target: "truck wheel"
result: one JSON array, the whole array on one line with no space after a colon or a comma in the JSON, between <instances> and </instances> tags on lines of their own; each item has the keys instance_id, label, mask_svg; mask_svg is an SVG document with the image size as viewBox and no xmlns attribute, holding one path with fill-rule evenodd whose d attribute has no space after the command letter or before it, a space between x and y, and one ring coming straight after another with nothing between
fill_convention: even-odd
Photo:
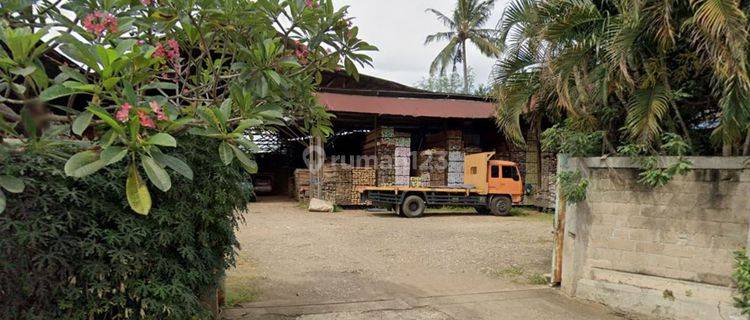
<instances>
[{"instance_id":1,"label":"truck wheel","mask_svg":"<svg viewBox=\"0 0 750 320\"><path fill-rule=\"evenodd\" d=\"M486 215L491 213L491 211L488 207L484 206L480 207L475 207L475 209L479 214Z\"/></svg>"},{"instance_id":2,"label":"truck wheel","mask_svg":"<svg viewBox=\"0 0 750 320\"><path fill-rule=\"evenodd\" d=\"M415 195L407 196L402 205L402 209L401 211L403 215L409 218L414 218L422 216L425 210L425 203L423 199L419 196Z\"/></svg>"},{"instance_id":3,"label":"truck wheel","mask_svg":"<svg viewBox=\"0 0 750 320\"><path fill-rule=\"evenodd\" d=\"M490 202L490 209L493 215L500 216L506 216L510 215L510 210L512 206L512 202L510 198L506 196L497 196L492 198Z\"/></svg>"}]
</instances>

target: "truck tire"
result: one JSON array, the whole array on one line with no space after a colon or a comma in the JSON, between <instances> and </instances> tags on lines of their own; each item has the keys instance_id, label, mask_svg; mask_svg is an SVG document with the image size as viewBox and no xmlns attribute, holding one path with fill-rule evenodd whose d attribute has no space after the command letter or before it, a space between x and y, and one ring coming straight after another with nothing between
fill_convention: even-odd
<instances>
[{"instance_id":1,"label":"truck tire","mask_svg":"<svg viewBox=\"0 0 750 320\"><path fill-rule=\"evenodd\" d=\"M420 196L416 195L407 196L402 205L401 211L404 216L408 218L416 218L422 216L425 210L425 202Z\"/></svg>"},{"instance_id":2,"label":"truck tire","mask_svg":"<svg viewBox=\"0 0 750 320\"><path fill-rule=\"evenodd\" d=\"M475 207L476 212L483 215L487 215L491 213L491 211L488 207L484 206L480 206L482 207Z\"/></svg>"},{"instance_id":3,"label":"truck tire","mask_svg":"<svg viewBox=\"0 0 750 320\"><path fill-rule=\"evenodd\" d=\"M512 202L510 198L506 196L494 196L490 202L490 206L489 207L493 215L500 216L506 216L510 215L510 210L512 207Z\"/></svg>"}]
</instances>

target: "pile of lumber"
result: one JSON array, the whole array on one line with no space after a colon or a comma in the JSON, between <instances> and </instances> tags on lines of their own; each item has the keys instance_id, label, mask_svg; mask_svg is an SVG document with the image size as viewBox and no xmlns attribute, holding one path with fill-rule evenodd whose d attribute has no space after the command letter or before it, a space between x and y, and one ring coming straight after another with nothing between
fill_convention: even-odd
<instances>
[{"instance_id":1,"label":"pile of lumber","mask_svg":"<svg viewBox=\"0 0 750 320\"><path fill-rule=\"evenodd\" d=\"M374 130L367 135L363 151L364 155L377 157L377 175L376 182L378 186L392 186L394 185L405 186L409 185L410 168L411 160L411 139L409 134L396 132L392 127L383 127Z\"/></svg>"},{"instance_id":2,"label":"pile of lumber","mask_svg":"<svg viewBox=\"0 0 750 320\"><path fill-rule=\"evenodd\" d=\"M447 157L448 153L443 149L434 148L421 151L418 155L418 173L421 180L422 186L447 186L447 181L446 171L447 169Z\"/></svg>"},{"instance_id":3,"label":"pile of lumber","mask_svg":"<svg viewBox=\"0 0 750 320\"><path fill-rule=\"evenodd\" d=\"M362 186L374 186L376 182L375 168L369 167L355 167L345 164L325 164L321 171L321 189L322 193L321 198L339 205L347 206L356 205L364 205L367 203L361 203L357 187ZM294 198L299 201L308 201L311 195L310 176L309 170L305 169L296 169L294 176L294 184L295 186L293 194Z\"/></svg>"},{"instance_id":4,"label":"pile of lumber","mask_svg":"<svg viewBox=\"0 0 750 320\"><path fill-rule=\"evenodd\" d=\"M438 158L434 161L442 162L444 169L435 169L429 171L431 184L433 186L437 183L441 183L450 187L457 186L462 186L464 183L464 157L465 153L463 135L461 130L449 130L439 133L426 136L426 144L430 149L425 151L433 150L432 158L435 158L437 151L442 150L445 158Z\"/></svg>"},{"instance_id":5,"label":"pile of lumber","mask_svg":"<svg viewBox=\"0 0 750 320\"><path fill-rule=\"evenodd\" d=\"M310 197L310 171L307 169L296 169L294 172L294 186L292 190L292 195L296 201L308 201Z\"/></svg>"}]
</instances>

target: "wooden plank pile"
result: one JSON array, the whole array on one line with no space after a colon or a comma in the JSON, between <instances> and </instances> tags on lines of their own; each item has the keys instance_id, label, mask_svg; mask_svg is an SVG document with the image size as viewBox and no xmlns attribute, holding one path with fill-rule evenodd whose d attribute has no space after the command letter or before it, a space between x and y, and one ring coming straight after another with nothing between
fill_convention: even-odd
<instances>
[{"instance_id":1,"label":"wooden plank pile","mask_svg":"<svg viewBox=\"0 0 750 320\"><path fill-rule=\"evenodd\" d=\"M442 162L442 170L438 168L430 171L430 177L431 185L435 187L436 179L438 183L443 182L442 186L450 186L448 187L461 186L464 184L464 144L462 131L458 130L449 130L440 133L426 136L426 144L429 149L425 151L432 150L433 158L437 162ZM445 158L435 156L442 150ZM445 175L444 181L441 174Z\"/></svg>"},{"instance_id":2,"label":"wooden plank pile","mask_svg":"<svg viewBox=\"0 0 750 320\"><path fill-rule=\"evenodd\" d=\"M377 175L376 182L378 186L391 186L395 185L406 186L409 184L409 180L411 159L411 139L409 134L396 132L392 127L383 127L374 130L367 135L363 151L364 155L377 157Z\"/></svg>"},{"instance_id":3,"label":"wooden plank pile","mask_svg":"<svg viewBox=\"0 0 750 320\"><path fill-rule=\"evenodd\" d=\"M357 186L374 186L376 182L375 168L369 167L355 167L345 164L326 164L321 171L321 181L322 199L340 205L348 206L351 205L364 205L367 203L361 203L359 194L357 191ZM295 188L293 194L294 198L299 201L305 201L309 200L311 192L310 185L310 172L306 169L296 169L294 176L294 182Z\"/></svg>"},{"instance_id":4,"label":"wooden plank pile","mask_svg":"<svg viewBox=\"0 0 750 320\"><path fill-rule=\"evenodd\" d=\"M447 159L447 152L443 149L434 148L421 151L418 155L418 173L421 180L422 186L434 186L438 187L447 185L447 177L446 173Z\"/></svg>"},{"instance_id":5,"label":"wooden plank pile","mask_svg":"<svg viewBox=\"0 0 750 320\"><path fill-rule=\"evenodd\" d=\"M307 169L296 169L294 172L294 187L292 190L292 194L295 200L300 201L308 201L310 197L310 171Z\"/></svg>"}]
</instances>

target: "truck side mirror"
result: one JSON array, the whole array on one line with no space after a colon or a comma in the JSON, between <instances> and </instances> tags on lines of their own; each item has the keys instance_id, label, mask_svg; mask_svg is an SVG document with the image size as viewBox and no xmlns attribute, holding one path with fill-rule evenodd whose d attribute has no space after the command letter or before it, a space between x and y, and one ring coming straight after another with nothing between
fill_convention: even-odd
<instances>
[{"instance_id":1,"label":"truck side mirror","mask_svg":"<svg viewBox=\"0 0 750 320\"><path fill-rule=\"evenodd\" d=\"M512 173L511 176L514 181L519 181L520 179L520 178L517 167L516 169L515 167L513 171L512 169Z\"/></svg>"}]
</instances>

